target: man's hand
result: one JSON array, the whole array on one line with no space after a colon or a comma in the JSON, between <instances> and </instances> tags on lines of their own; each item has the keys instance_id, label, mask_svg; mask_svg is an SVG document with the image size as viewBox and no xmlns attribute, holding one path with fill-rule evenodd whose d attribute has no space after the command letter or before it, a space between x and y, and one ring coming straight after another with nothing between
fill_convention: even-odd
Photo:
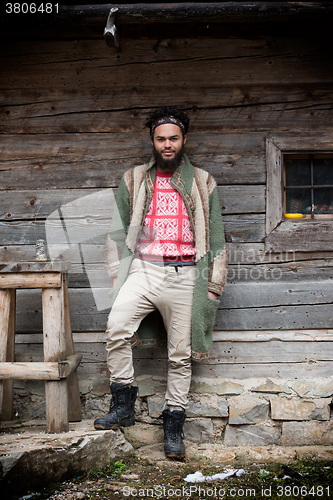
<instances>
[{"instance_id":1,"label":"man's hand","mask_svg":"<svg viewBox=\"0 0 333 500\"><path fill-rule=\"evenodd\" d=\"M213 292L209 291L208 292L209 299L210 298L214 300L218 300L218 295Z\"/></svg>"},{"instance_id":2,"label":"man's hand","mask_svg":"<svg viewBox=\"0 0 333 500\"><path fill-rule=\"evenodd\" d=\"M116 286L117 280L117 276L115 277L113 277L113 281L112 288L114 289Z\"/></svg>"}]
</instances>

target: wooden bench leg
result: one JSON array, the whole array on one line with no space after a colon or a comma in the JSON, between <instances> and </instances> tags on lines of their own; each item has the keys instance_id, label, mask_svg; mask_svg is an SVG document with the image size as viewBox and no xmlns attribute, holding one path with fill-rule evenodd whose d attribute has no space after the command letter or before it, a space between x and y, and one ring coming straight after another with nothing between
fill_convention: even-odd
<instances>
[{"instance_id":1,"label":"wooden bench leg","mask_svg":"<svg viewBox=\"0 0 333 500\"><path fill-rule=\"evenodd\" d=\"M60 361L66 359L65 325L64 308L64 298L63 287L59 288L47 288L42 290L43 331L44 361ZM53 433L68 432L69 428L68 413L68 391L66 378L65 380L45 382L46 407L47 433Z\"/></svg>"},{"instance_id":2,"label":"wooden bench leg","mask_svg":"<svg viewBox=\"0 0 333 500\"><path fill-rule=\"evenodd\" d=\"M68 389L68 395L69 401L68 405L69 411L69 418L68 416L70 422L81 421L82 419L82 415L80 397L79 386L78 382L77 371L72 372L67 379ZM74 347L71 328L68 301L67 279L67 275L64 274L63 288L64 292L64 302L65 324L66 352L67 356L74 355Z\"/></svg>"},{"instance_id":3,"label":"wooden bench leg","mask_svg":"<svg viewBox=\"0 0 333 500\"><path fill-rule=\"evenodd\" d=\"M14 361L15 328L15 307L16 289L0 289L0 362L10 361ZM0 382L0 410L1 420L11 420L13 413L13 380L4 380Z\"/></svg>"}]
</instances>

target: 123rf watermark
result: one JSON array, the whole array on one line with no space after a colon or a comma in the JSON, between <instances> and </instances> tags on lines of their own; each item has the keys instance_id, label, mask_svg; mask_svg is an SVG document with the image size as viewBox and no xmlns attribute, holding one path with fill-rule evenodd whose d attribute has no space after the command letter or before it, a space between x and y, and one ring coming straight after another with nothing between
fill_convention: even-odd
<instances>
[{"instance_id":1,"label":"123rf watermark","mask_svg":"<svg viewBox=\"0 0 333 500\"><path fill-rule=\"evenodd\" d=\"M277 497L294 499L301 498L317 499L320 498L330 498L333 488L329 486L300 486L278 485L273 488L272 486L259 488L223 488L218 486L212 487L204 487L199 485L183 486L178 488L156 485L151 488L137 488L126 486L120 491L124 497L139 498L178 498L183 499L190 498L194 495L198 497L206 500L210 498L226 498L230 499L235 498L270 498L274 493Z\"/></svg>"}]
</instances>

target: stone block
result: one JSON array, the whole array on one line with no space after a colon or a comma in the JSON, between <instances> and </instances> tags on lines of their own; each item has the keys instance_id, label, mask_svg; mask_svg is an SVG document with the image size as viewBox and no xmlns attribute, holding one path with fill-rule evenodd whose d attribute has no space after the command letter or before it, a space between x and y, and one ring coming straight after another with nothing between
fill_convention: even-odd
<instances>
[{"instance_id":1,"label":"stone block","mask_svg":"<svg viewBox=\"0 0 333 500\"><path fill-rule=\"evenodd\" d=\"M308 399L273 397L270 399L271 405L271 418L274 420L289 420L293 421L316 420L330 420L330 407L331 399Z\"/></svg>"},{"instance_id":2,"label":"stone block","mask_svg":"<svg viewBox=\"0 0 333 500\"><path fill-rule=\"evenodd\" d=\"M244 388L242 385L229 381L224 381L224 382L216 384L216 393L219 395L231 396L238 395L242 394L244 392Z\"/></svg>"},{"instance_id":3,"label":"stone block","mask_svg":"<svg viewBox=\"0 0 333 500\"><path fill-rule=\"evenodd\" d=\"M141 397L150 396L155 394L155 387L156 383L152 378L151 376L144 375L136 378L136 381L139 388L138 394L140 398Z\"/></svg>"},{"instance_id":4,"label":"stone block","mask_svg":"<svg viewBox=\"0 0 333 500\"><path fill-rule=\"evenodd\" d=\"M315 388L316 384L314 380L300 380L293 382L291 386L290 386L292 390L294 390L298 396L303 397L310 393Z\"/></svg>"},{"instance_id":5,"label":"stone block","mask_svg":"<svg viewBox=\"0 0 333 500\"><path fill-rule=\"evenodd\" d=\"M227 425L224 440L224 445L229 446L259 446L276 445L280 442L281 431L278 427L270 427L255 425L249 425L235 426Z\"/></svg>"},{"instance_id":6,"label":"stone block","mask_svg":"<svg viewBox=\"0 0 333 500\"><path fill-rule=\"evenodd\" d=\"M184 426L184 434L186 439L193 442L214 442L214 429L213 424L211 419L207 418L201 418L203 419L190 420L186 420Z\"/></svg>"},{"instance_id":7,"label":"stone block","mask_svg":"<svg viewBox=\"0 0 333 500\"><path fill-rule=\"evenodd\" d=\"M228 404L226 400L216 395L204 395L200 396L192 394L194 395L190 395L189 404L186 413L188 417L228 417Z\"/></svg>"},{"instance_id":8,"label":"stone block","mask_svg":"<svg viewBox=\"0 0 333 500\"><path fill-rule=\"evenodd\" d=\"M321 382L318 383L313 391L313 396L323 398L328 397L333 395L333 380L328 380L330 381L319 383Z\"/></svg>"},{"instance_id":9,"label":"stone block","mask_svg":"<svg viewBox=\"0 0 333 500\"><path fill-rule=\"evenodd\" d=\"M285 386L278 384L277 384L269 379L268 379L263 383L256 387L251 389L252 392L273 393L286 393L284 392L290 393L290 390Z\"/></svg>"},{"instance_id":10,"label":"stone block","mask_svg":"<svg viewBox=\"0 0 333 500\"><path fill-rule=\"evenodd\" d=\"M229 398L229 423L233 425L255 424L263 422L267 420L269 412L269 402L264 399L255 398L250 396L240 396L240 397Z\"/></svg>"},{"instance_id":11,"label":"stone block","mask_svg":"<svg viewBox=\"0 0 333 500\"><path fill-rule=\"evenodd\" d=\"M93 380L92 387L92 392L97 395L100 396L107 394L110 394L110 379L108 378L97 378Z\"/></svg>"},{"instance_id":12,"label":"stone block","mask_svg":"<svg viewBox=\"0 0 333 500\"><path fill-rule=\"evenodd\" d=\"M21 428L17 435L13 434L9 443L5 435L2 439L0 445L0 467L2 474L0 481L1 498L7 498L24 493L28 490L40 489L52 482L59 482L82 473L88 469L95 468L104 468L109 465L110 457L118 460L127 456L133 451L133 447L128 443L120 430L96 431L93 427L93 421L70 424L70 432L57 434L45 434L45 428L39 431ZM24 437L24 447L21 446Z\"/></svg>"},{"instance_id":13,"label":"stone block","mask_svg":"<svg viewBox=\"0 0 333 500\"><path fill-rule=\"evenodd\" d=\"M282 425L282 431L281 444L284 446L309 446L318 445L331 446L333 441L333 422L325 422L310 421L306 422L284 422Z\"/></svg>"},{"instance_id":14,"label":"stone block","mask_svg":"<svg viewBox=\"0 0 333 500\"><path fill-rule=\"evenodd\" d=\"M155 444L160 443L164 441L164 434L162 425L151 425L139 422L135 422L137 423L133 426L129 427L123 427L124 435L128 442L132 445L134 449L140 448L142 446L146 446Z\"/></svg>"},{"instance_id":15,"label":"stone block","mask_svg":"<svg viewBox=\"0 0 333 500\"><path fill-rule=\"evenodd\" d=\"M148 397L147 401L148 403L148 412L150 417L154 418L158 418L161 414L164 408L165 402L165 398L159 395L153 395L155 396Z\"/></svg>"},{"instance_id":16,"label":"stone block","mask_svg":"<svg viewBox=\"0 0 333 500\"><path fill-rule=\"evenodd\" d=\"M204 393L216 393L216 389L212 379L211 383L210 381L197 380L194 378L192 378L191 383L190 390L191 392Z\"/></svg>"}]
</instances>

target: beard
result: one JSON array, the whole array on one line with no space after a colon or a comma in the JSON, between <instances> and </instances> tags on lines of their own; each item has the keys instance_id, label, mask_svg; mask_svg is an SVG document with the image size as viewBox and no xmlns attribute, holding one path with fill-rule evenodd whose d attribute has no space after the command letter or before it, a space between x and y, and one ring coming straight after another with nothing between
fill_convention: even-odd
<instances>
[{"instance_id":1,"label":"beard","mask_svg":"<svg viewBox=\"0 0 333 500\"><path fill-rule=\"evenodd\" d=\"M178 152L174 157L175 158L168 159L164 159L160 153L156 150L155 146L153 146L153 152L155 160L157 164L163 172L164 171L168 170L174 172L178 167L179 166L183 156L184 152L184 143L181 148Z\"/></svg>"}]
</instances>

